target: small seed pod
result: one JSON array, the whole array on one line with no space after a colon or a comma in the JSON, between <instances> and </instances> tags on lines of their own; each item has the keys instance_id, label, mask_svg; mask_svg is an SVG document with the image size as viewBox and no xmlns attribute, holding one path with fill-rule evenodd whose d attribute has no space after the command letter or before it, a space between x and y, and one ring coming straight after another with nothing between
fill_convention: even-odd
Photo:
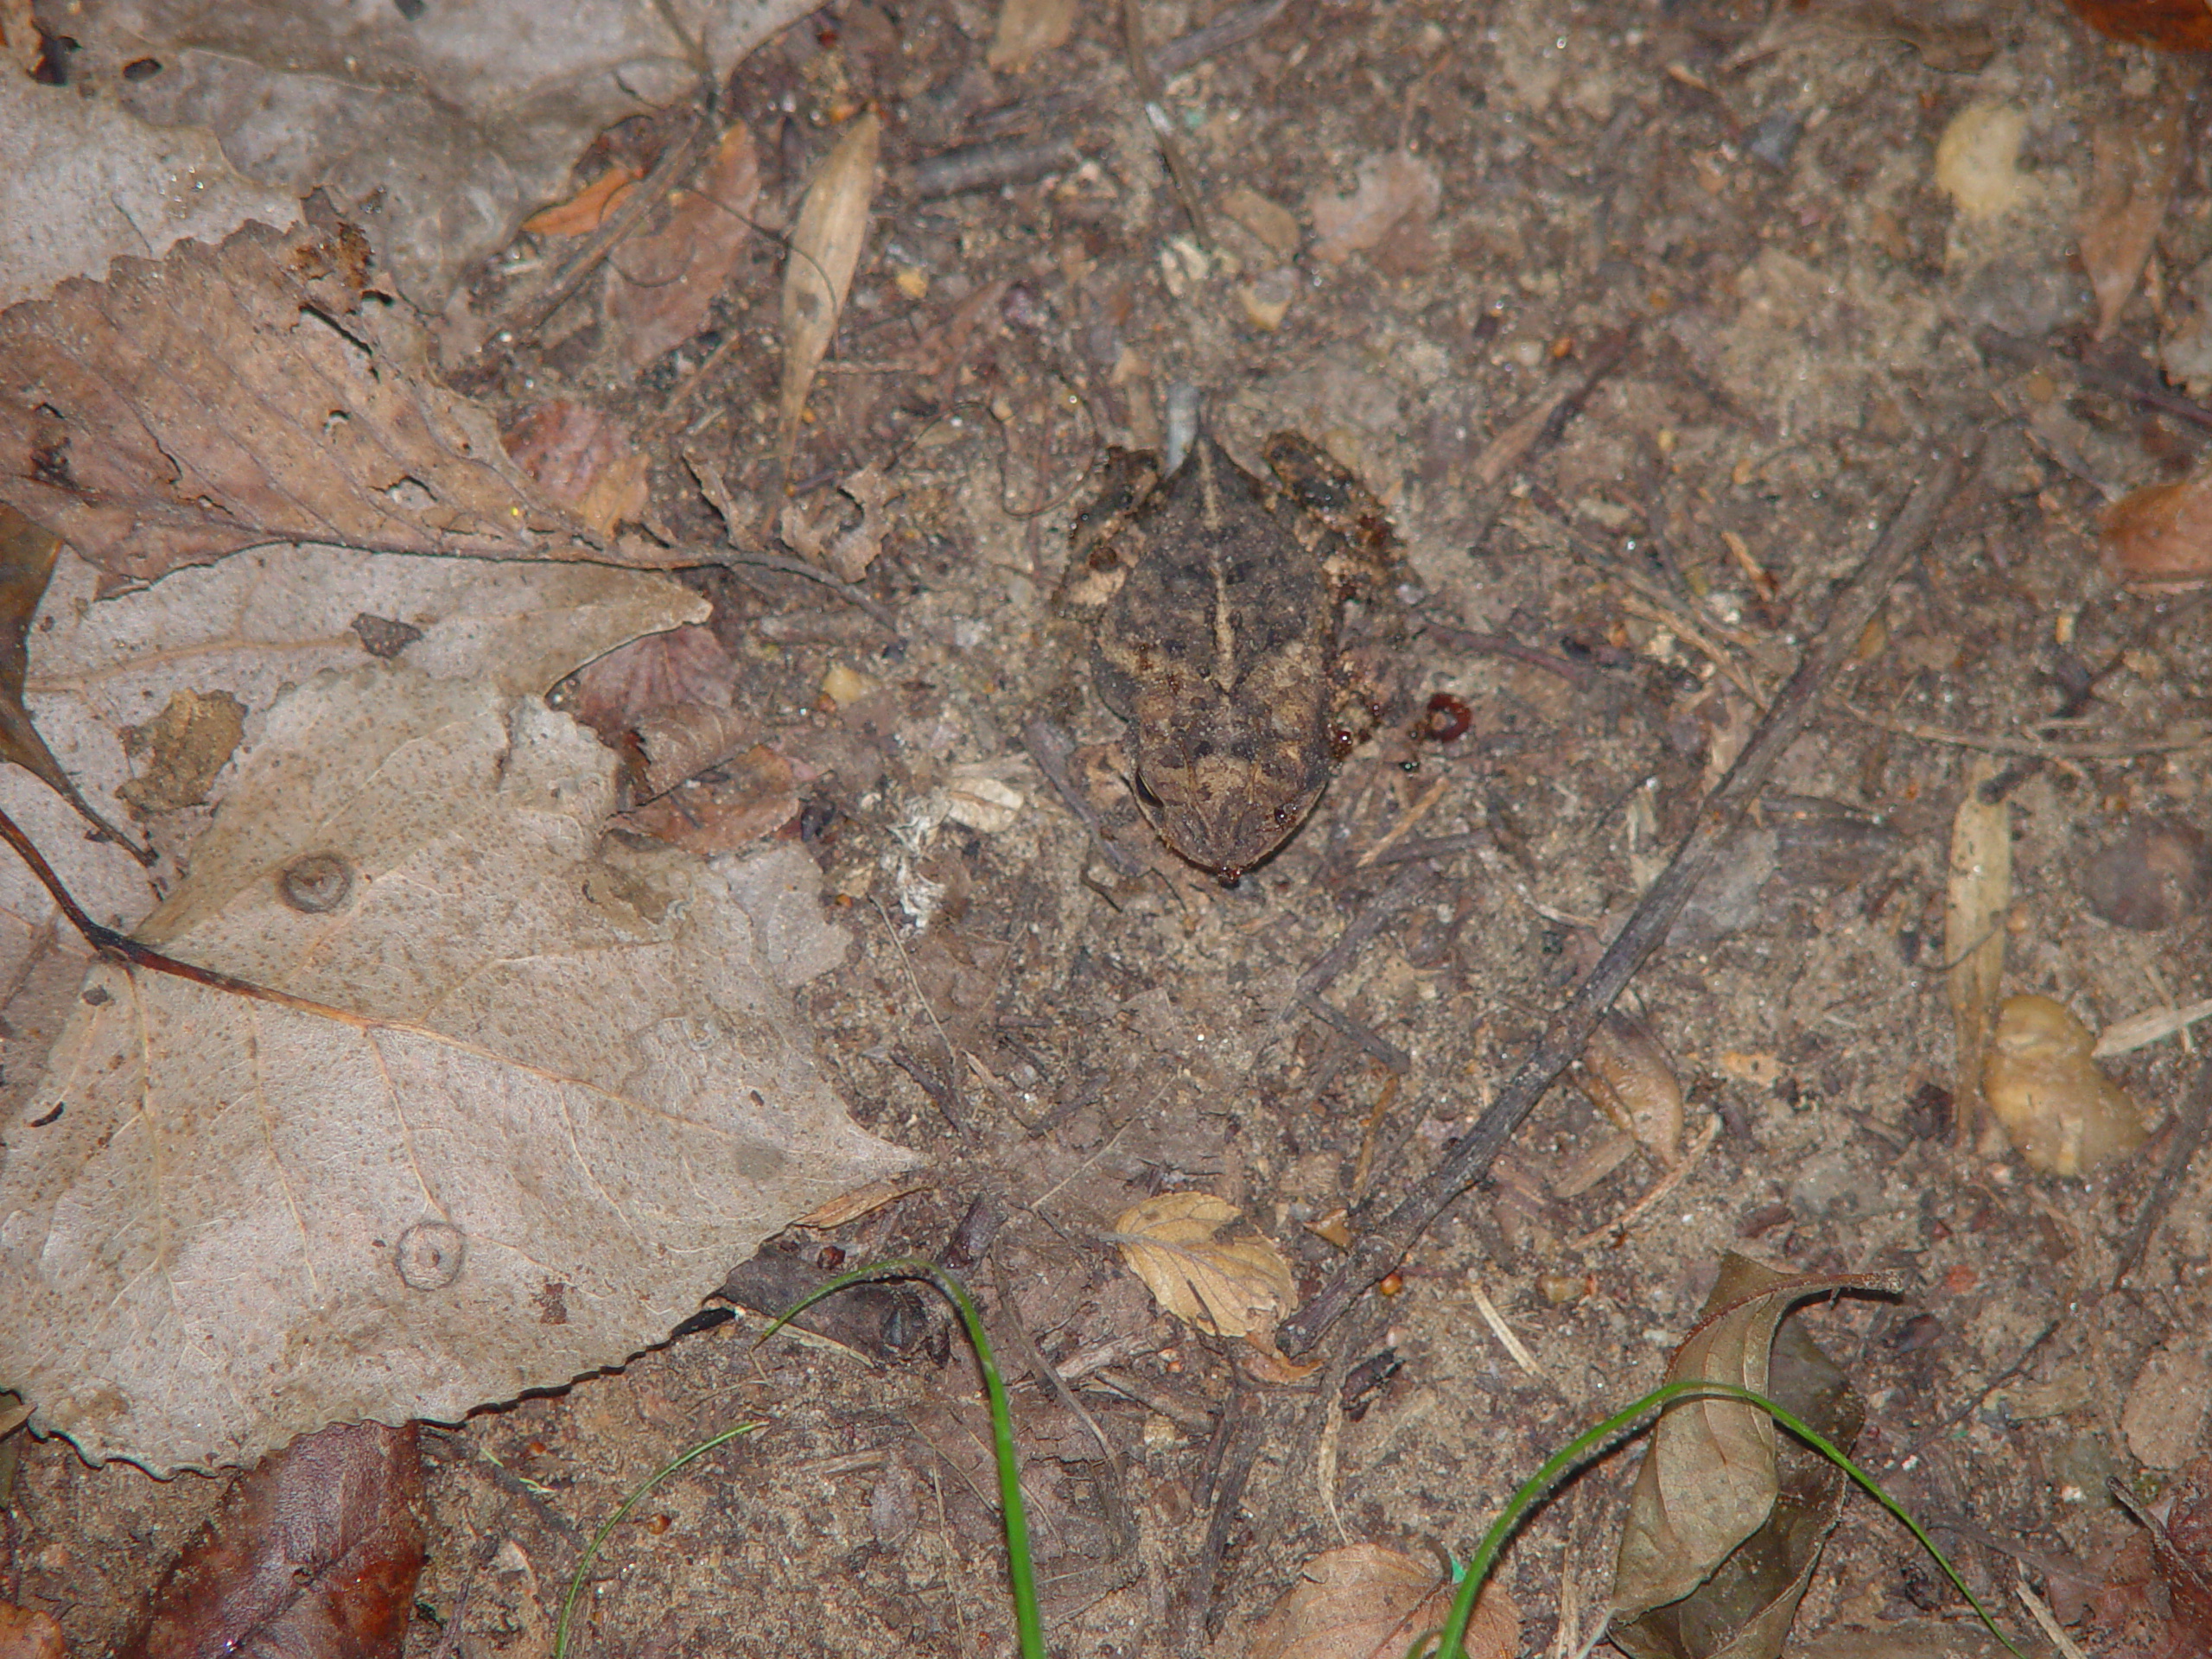
<instances>
[{"instance_id":1,"label":"small seed pod","mask_svg":"<svg viewBox=\"0 0 2212 1659\"><path fill-rule=\"evenodd\" d=\"M298 912L313 914L327 913L340 909L349 899L354 882L354 867L342 855L330 851L305 855L284 867L277 879L278 890L285 904Z\"/></svg>"},{"instance_id":2,"label":"small seed pod","mask_svg":"<svg viewBox=\"0 0 2212 1659\"><path fill-rule=\"evenodd\" d=\"M461 1274L466 1255L466 1237L461 1230L443 1221L418 1222L404 1231L394 1249L395 1265L401 1278L411 1289L436 1290L452 1284Z\"/></svg>"}]
</instances>

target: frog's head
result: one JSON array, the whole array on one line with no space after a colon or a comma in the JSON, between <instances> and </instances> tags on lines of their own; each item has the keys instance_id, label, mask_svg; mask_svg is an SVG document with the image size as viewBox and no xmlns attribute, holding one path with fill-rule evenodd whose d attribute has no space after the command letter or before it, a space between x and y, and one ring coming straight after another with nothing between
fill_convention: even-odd
<instances>
[{"instance_id":1,"label":"frog's head","mask_svg":"<svg viewBox=\"0 0 2212 1659\"><path fill-rule=\"evenodd\" d=\"M1284 778L1256 760L1224 750L1170 756L1141 755L1131 782L1140 808L1171 849L1185 860L1211 874L1224 887L1236 887L1245 873L1273 855L1302 824L1326 785L1328 769Z\"/></svg>"}]
</instances>

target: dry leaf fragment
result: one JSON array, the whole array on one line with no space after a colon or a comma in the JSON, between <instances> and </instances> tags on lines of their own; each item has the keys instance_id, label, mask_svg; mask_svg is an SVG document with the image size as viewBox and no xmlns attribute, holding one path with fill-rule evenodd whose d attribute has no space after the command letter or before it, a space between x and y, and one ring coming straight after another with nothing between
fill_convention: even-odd
<instances>
[{"instance_id":1,"label":"dry leaf fragment","mask_svg":"<svg viewBox=\"0 0 2212 1659\"><path fill-rule=\"evenodd\" d=\"M121 259L104 285L73 279L46 300L0 313L0 497L64 538L84 557L118 575L144 580L258 544L311 540L384 551L667 563L683 556L668 551L619 555L593 543L589 528L537 491L507 458L485 411L436 384L398 303L364 304L372 289L365 240L347 225L282 235L257 224L216 248L181 242L161 263Z\"/></svg>"},{"instance_id":2,"label":"dry leaf fragment","mask_svg":"<svg viewBox=\"0 0 2212 1659\"><path fill-rule=\"evenodd\" d=\"M2212 1396L2212 1358L2203 1352L2201 1333L2191 1332L2167 1342L2147 1357L2131 1387L2121 1413L2121 1426L2130 1452L2146 1467L2162 1470L2178 1469L2197 1453Z\"/></svg>"},{"instance_id":3,"label":"dry leaf fragment","mask_svg":"<svg viewBox=\"0 0 2212 1659\"><path fill-rule=\"evenodd\" d=\"M1132 1207L1118 1217L1108 1238L1120 1247L1125 1261L1166 1311L1211 1333L1240 1338L1270 1330L1291 1301L1294 1287L1288 1263L1270 1241L1256 1236L1228 1243L1217 1238L1224 1228L1243 1217L1236 1207L1209 1193L1185 1192L1163 1194Z\"/></svg>"},{"instance_id":4,"label":"dry leaf fragment","mask_svg":"<svg viewBox=\"0 0 2212 1659\"><path fill-rule=\"evenodd\" d=\"M140 770L118 789L118 794L143 814L172 810L204 803L218 773L232 757L244 734L245 706L225 690L204 695L189 690L175 693L159 715L145 724L124 727L121 733L125 754Z\"/></svg>"},{"instance_id":5,"label":"dry leaf fragment","mask_svg":"<svg viewBox=\"0 0 2212 1659\"><path fill-rule=\"evenodd\" d=\"M2212 468L2202 468L2184 478L2135 490L2105 507L2098 522L2107 563L2116 578L2124 582L2146 584L2194 584L2212 577Z\"/></svg>"},{"instance_id":6,"label":"dry leaf fragment","mask_svg":"<svg viewBox=\"0 0 2212 1659\"><path fill-rule=\"evenodd\" d=\"M2017 995L2005 1000L1992 1033L1982 1073L1983 1096L2012 1146L2033 1168L2063 1176L2082 1175L2110 1158L2134 1150L2147 1137L2139 1110L2126 1090L2106 1077L2092 1058L2096 1037L2062 1004L2042 995Z\"/></svg>"},{"instance_id":7,"label":"dry leaf fragment","mask_svg":"<svg viewBox=\"0 0 2212 1659\"><path fill-rule=\"evenodd\" d=\"M1946 980L1955 1031L1958 1094L1957 1129L1962 1142L1973 1135L1979 1122L1982 1062L2004 967L2006 942L2005 918L2012 900L2010 820L2005 803L1984 800L1981 786L1997 775L1993 760L1977 756L1966 765L1964 793L1954 816L1948 857L1944 953L1950 965Z\"/></svg>"},{"instance_id":8,"label":"dry leaf fragment","mask_svg":"<svg viewBox=\"0 0 2212 1659\"><path fill-rule=\"evenodd\" d=\"M880 553L887 527L882 508L902 492L902 486L893 483L874 461L841 481L839 490L861 509L858 523L832 536L824 525L834 509L825 509L819 517L808 513L798 501L786 505L778 526L786 543L847 582L856 582Z\"/></svg>"},{"instance_id":9,"label":"dry leaf fragment","mask_svg":"<svg viewBox=\"0 0 2212 1659\"><path fill-rule=\"evenodd\" d=\"M219 1512L170 1567L140 1627L118 1648L117 1659L208 1659L239 1653L288 1656L286 1659L398 1659L412 1616L415 1588L425 1558L426 1510L416 1429L339 1426L297 1440L266 1458L226 1492Z\"/></svg>"},{"instance_id":10,"label":"dry leaf fragment","mask_svg":"<svg viewBox=\"0 0 2212 1659\"><path fill-rule=\"evenodd\" d=\"M734 851L779 830L798 813L800 806L794 769L788 760L766 745L758 745L715 763L716 779L673 787L654 797L619 820L624 827L703 855Z\"/></svg>"},{"instance_id":11,"label":"dry leaf fragment","mask_svg":"<svg viewBox=\"0 0 2212 1659\"><path fill-rule=\"evenodd\" d=\"M1612 1640L1637 1659L1681 1659L1724 1650L1737 1659L1776 1659L1834 1519L1844 1482L1840 1471L1793 1440L1778 1451L1775 1423L1765 1411L1727 1399L1689 1399L1678 1402L1660 1417L1633 1490L1616 1569ZM1774 1397L1847 1450L1863 1419L1863 1407L1840 1372L1785 1315L1801 1300L1845 1288L1895 1290L1892 1275L1785 1275L1733 1253L1726 1255L1701 1322L1673 1356L1667 1379L1727 1382Z\"/></svg>"},{"instance_id":12,"label":"dry leaf fragment","mask_svg":"<svg viewBox=\"0 0 2212 1659\"><path fill-rule=\"evenodd\" d=\"M1314 257L1330 264L1342 264L1355 252L1375 248L1395 232L1417 234L1423 238L1441 203L1441 181L1428 162L1402 149L1363 159L1357 169L1357 188L1349 196L1318 192L1308 203L1318 237L1312 250Z\"/></svg>"},{"instance_id":13,"label":"dry leaf fragment","mask_svg":"<svg viewBox=\"0 0 2212 1659\"><path fill-rule=\"evenodd\" d=\"M587 664L573 676L565 707L612 744L653 713L702 704L726 709L731 702L735 660L710 628L693 625L643 637Z\"/></svg>"},{"instance_id":14,"label":"dry leaf fragment","mask_svg":"<svg viewBox=\"0 0 2212 1659\"><path fill-rule=\"evenodd\" d=\"M677 194L664 223L619 245L612 255L604 310L622 364L635 372L706 327L713 303L727 287L754 232L752 221L760 189L757 153L750 130L741 122L729 126L688 189Z\"/></svg>"},{"instance_id":15,"label":"dry leaf fragment","mask_svg":"<svg viewBox=\"0 0 2212 1659\"><path fill-rule=\"evenodd\" d=\"M1325 1552L1306 1562L1296 1582L1254 1629L1246 1659L1395 1659L1415 1649L1423 1635L1442 1629L1459 1587L1429 1562L1376 1543L1355 1543ZM1464 1651L1472 1659L1509 1659L1517 1649L1520 1625L1519 1610L1502 1586L1493 1581L1481 1591L1466 1630Z\"/></svg>"},{"instance_id":16,"label":"dry leaf fragment","mask_svg":"<svg viewBox=\"0 0 2212 1659\"><path fill-rule=\"evenodd\" d=\"M6 1603L0 1603L0 1659L65 1659L67 1649L63 1632L53 1617L44 1611L28 1610Z\"/></svg>"},{"instance_id":17,"label":"dry leaf fragment","mask_svg":"<svg viewBox=\"0 0 2212 1659\"><path fill-rule=\"evenodd\" d=\"M2162 103L2148 109L2130 107L2116 118L2100 122L2092 134L2093 180L2076 226L2078 251L2098 300L2099 321L2094 339L2108 338L2144 270L2187 156L2189 134L2182 99L2169 90Z\"/></svg>"},{"instance_id":18,"label":"dry leaf fragment","mask_svg":"<svg viewBox=\"0 0 2212 1659\"><path fill-rule=\"evenodd\" d=\"M1961 214L1970 222L1995 219L2024 206L2037 195L2037 183L2019 168L2018 156L2026 133L2027 112L2019 104L1986 100L1968 106L1954 117L1939 140L1933 160L1936 184L1952 197Z\"/></svg>"},{"instance_id":19,"label":"dry leaf fragment","mask_svg":"<svg viewBox=\"0 0 2212 1659\"><path fill-rule=\"evenodd\" d=\"M1681 1161L1685 1117L1683 1093L1667 1052L1646 1025L1621 1013L1609 1013L1584 1050L1579 1077L1595 1105L1670 1170Z\"/></svg>"},{"instance_id":20,"label":"dry leaf fragment","mask_svg":"<svg viewBox=\"0 0 2212 1659\"><path fill-rule=\"evenodd\" d=\"M780 399L780 455L787 463L813 381L833 339L866 237L868 213L875 193L881 122L872 110L855 118L822 165L810 184L793 232L783 288L782 330L785 358Z\"/></svg>"},{"instance_id":21,"label":"dry leaf fragment","mask_svg":"<svg viewBox=\"0 0 2212 1659\"><path fill-rule=\"evenodd\" d=\"M523 222L522 230L537 236L568 236L588 234L597 230L605 219L620 204L642 174L634 168L619 165L610 168L567 200L537 212Z\"/></svg>"},{"instance_id":22,"label":"dry leaf fragment","mask_svg":"<svg viewBox=\"0 0 2212 1659\"><path fill-rule=\"evenodd\" d=\"M1037 55L1064 45L1071 30L1075 14L1073 0L1001 0L994 40L986 60L995 73L1024 73Z\"/></svg>"},{"instance_id":23,"label":"dry leaf fragment","mask_svg":"<svg viewBox=\"0 0 2212 1659\"><path fill-rule=\"evenodd\" d=\"M760 1239L837 1192L908 1166L912 1156L856 1129L822 1077L787 990L826 957L817 899L741 887L747 869L601 843L616 760L584 729L536 702L378 665L314 680L269 712L183 881L137 933L158 949L312 1001L287 1007L105 961L94 966L40 1085L0 1134L0 1294L14 1313L0 1332L0 1372L35 1402L40 1430L67 1433L94 1460L121 1455L159 1471L245 1461L330 1421L442 1419L611 1363L665 1336ZM559 1306L554 1325L515 1318L531 1306Z\"/></svg>"},{"instance_id":24,"label":"dry leaf fragment","mask_svg":"<svg viewBox=\"0 0 2212 1659\"><path fill-rule=\"evenodd\" d=\"M2076 15L2101 33L2133 44L2153 46L2170 51L2196 51L2212 48L2212 15L2201 0L2068 0Z\"/></svg>"},{"instance_id":25,"label":"dry leaf fragment","mask_svg":"<svg viewBox=\"0 0 2212 1659\"><path fill-rule=\"evenodd\" d=\"M649 501L648 459L632 442L624 424L607 413L569 400L557 399L534 405L501 431L505 452L551 499L572 512L601 537L611 537L618 522L638 519Z\"/></svg>"},{"instance_id":26,"label":"dry leaf fragment","mask_svg":"<svg viewBox=\"0 0 2212 1659\"><path fill-rule=\"evenodd\" d=\"M2212 892L2212 842L2200 827L2182 818L2156 815L2131 823L2119 837L2088 860L2079 885L2092 912L2117 926L2145 931L2158 931L2196 912Z\"/></svg>"}]
</instances>

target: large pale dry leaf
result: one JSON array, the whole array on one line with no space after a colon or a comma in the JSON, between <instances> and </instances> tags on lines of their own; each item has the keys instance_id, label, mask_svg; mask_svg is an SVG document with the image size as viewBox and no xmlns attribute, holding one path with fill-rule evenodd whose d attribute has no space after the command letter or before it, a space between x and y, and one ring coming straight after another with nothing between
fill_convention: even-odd
<instances>
[{"instance_id":1,"label":"large pale dry leaf","mask_svg":"<svg viewBox=\"0 0 2212 1659\"><path fill-rule=\"evenodd\" d=\"M2004 969L2006 943L2005 920L2012 901L2010 821L2006 804L1984 800L1981 786L1997 775L1995 761L1979 755L1966 763L1963 795L1954 815L1949 847L1946 902L1944 957L1948 965L1947 984L1955 1035L1959 1131L1962 1140L1972 1135L1981 1119L1981 1071Z\"/></svg>"},{"instance_id":2,"label":"large pale dry leaf","mask_svg":"<svg viewBox=\"0 0 2212 1659\"><path fill-rule=\"evenodd\" d=\"M706 327L713 302L728 284L754 230L751 220L760 190L756 147L744 124L731 124L689 188L679 193L664 222L617 246L611 257L604 308L607 325L615 334L617 356L632 371L642 369Z\"/></svg>"},{"instance_id":3,"label":"large pale dry leaf","mask_svg":"<svg viewBox=\"0 0 2212 1659\"><path fill-rule=\"evenodd\" d=\"M702 79L721 85L746 52L813 9L809 0L575 0L553 7L531 0L474 0L467 5L298 6L285 0L83 0L70 14L73 74L99 84L152 122L212 127L231 161L250 177L299 199L320 187L370 229L409 296L429 311L442 309L460 271L508 243L524 214L559 193L574 162L604 128L688 96ZM157 73L124 70L151 60Z\"/></svg>"},{"instance_id":4,"label":"large pale dry leaf","mask_svg":"<svg viewBox=\"0 0 2212 1659\"><path fill-rule=\"evenodd\" d=\"M1237 1338L1270 1330L1292 1300L1294 1285L1289 1266L1275 1245L1262 1236L1224 1241L1217 1236L1242 1216L1233 1205L1209 1193L1188 1192L1165 1193L1132 1207L1118 1217L1108 1238L1121 1248L1125 1262L1168 1312L1211 1333Z\"/></svg>"},{"instance_id":5,"label":"large pale dry leaf","mask_svg":"<svg viewBox=\"0 0 2212 1659\"><path fill-rule=\"evenodd\" d=\"M667 563L680 556L650 550L638 555L595 544L589 528L537 491L510 461L485 412L436 383L401 304L373 299L365 243L350 226L280 233L255 224L216 248L181 242L161 262L121 259L105 284L73 279L47 300L0 313L0 498L62 537L82 556L117 575L145 579L251 546L293 540L336 543L368 550Z\"/></svg>"},{"instance_id":6,"label":"large pale dry leaf","mask_svg":"<svg viewBox=\"0 0 2212 1659\"><path fill-rule=\"evenodd\" d=\"M226 1491L220 1510L170 1567L140 1623L117 1651L117 1659L220 1659L238 1653L294 1659L398 1659L413 1612L415 1589L425 1556L426 1506L416 1429L347 1424L302 1437L269 1456Z\"/></svg>"},{"instance_id":7,"label":"large pale dry leaf","mask_svg":"<svg viewBox=\"0 0 2212 1659\"><path fill-rule=\"evenodd\" d=\"M792 234L782 296L783 376L780 398L781 452L788 459L815 376L830 346L865 241L868 213L876 188L881 123L871 110L855 119L812 179Z\"/></svg>"},{"instance_id":8,"label":"large pale dry leaf","mask_svg":"<svg viewBox=\"0 0 2212 1659\"><path fill-rule=\"evenodd\" d=\"M2092 133L2093 178L2076 226L2077 249L2099 302L2098 340L2110 336L2145 266L2187 156L2189 133L2184 117L2185 98L2170 87L2161 99L2141 106L2128 105L2117 118L2100 122Z\"/></svg>"},{"instance_id":9,"label":"large pale dry leaf","mask_svg":"<svg viewBox=\"0 0 2212 1659\"><path fill-rule=\"evenodd\" d=\"M1358 1542L1325 1552L1304 1564L1298 1580L1255 1627L1246 1649L1247 1659L1402 1659L1424 1635L1442 1629L1459 1588L1434 1564L1377 1544ZM1520 1623L1518 1609L1502 1586L1493 1581L1480 1592L1466 1630L1464 1650L1471 1659L1507 1659L1516 1651Z\"/></svg>"},{"instance_id":10,"label":"large pale dry leaf","mask_svg":"<svg viewBox=\"0 0 2212 1659\"><path fill-rule=\"evenodd\" d=\"M85 98L78 89L41 86L10 72L0 76L0 308L43 296L68 276L100 279L117 255L159 256L181 237L217 243L251 218L284 226L298 218L298 202L289 193L270 190L238 175L206 130L149 124L106 99Z\"/></svg>"},{"instance_id":11,"label":"large pale dry leaf","mask_svg":"<svg viewBox=\"0 0 2212 1659\"><path fill-rule=\"evenodd\" d=\"M94 1460L121 1455L158 1471L245 1461L331 1421L442 1419L616 1362L668 1333L764 1237L835 1194L913 1161L854 1127L822 1078L787 988L826 953L793 931L825 931L817 910L755 886L766 938L739 902L738 869L601 845L616 760L586 731L537 701L376 666L316 678L270 711L179 888L137 931L149 945L319 1004L287 1007L105 961L93 967L40 1086L0 1135L0 1372L35 1403L40 1429L67 1433Z\"/></svg>"},{"instance_id":12,"label":"large pale dry leaf","mask_svg":"<svg viewBox=\"0 0 2212 1659\"><path fill-rule=\"evenodd\" d=\"M1616 1568L1613 1641L1640 1659L1777 1655L1833 1519L1840 1473L1792 1441L1778 1462L1776 1425L1765 1411L1729 1400L1690 1398L1675 1405L1660 1418L1632 1492ZM1730 1253L1700 1323L1670 1361L1667 1379L1720 1381L1769 1395L1847 1447L1864 1414L1849 1384L1802 1332L1781 1322L1798 1301L1844 1288L1894 1290L1891 1277L1878 1274L1785 1275Z\"/></svg>"}]
</instances>

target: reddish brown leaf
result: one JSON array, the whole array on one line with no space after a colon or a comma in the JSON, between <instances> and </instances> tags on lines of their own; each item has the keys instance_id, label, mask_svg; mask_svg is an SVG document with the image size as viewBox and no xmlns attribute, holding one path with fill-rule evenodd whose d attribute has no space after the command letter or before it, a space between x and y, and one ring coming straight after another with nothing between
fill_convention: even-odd
<instances>
[{"instance_id":1,"label":"reddish brown leaf","mask_svg":"<svg viewBox=\"0 0 2212 1659\"><path fill-rule=\"evenodd\" d=\"M613 252L605 307L607 323L615 332L620 358L631 370L639 369L705 327L712 303L727 285L753 231L751 219L760 190L756 152L749 130L741 123L730 126L689 189L677 195L663 225L626 242Z\"/></svg>"},{"instance_id":2,"label":"reddish brown leaf","mask_svg":"<svg viewBox=\"0 0 2212 1659\"><path fill-rule=\"evenodd\" d=\"M649 499L648 458L633 445L624 425L606 412L569 400L553 400L534 406L501 433L505 450L551 500L568 509L601 537L611 537L618 522L636 519Z\"/></svg>"},{"instance_id":3,"label":"reddish brown leaf","mask_svg":"<svg viewBox=\"0 0 2212 1659\"><path fill-rule=\"evenodd\" d=\"M762 744L721 764L719 779L675 788L616 822L626 827L704 855L734 850L774 832L796 815L799 806L792 766L787 760Z\"/></svg>"},{"instance_id":4,"label":"reddish brown leaf","mask_svg":"<svg viewBox=\"0 0 2212 1659\"><path fill-rule=\"evenodd\" d=\"M610 558L582 523L543 497L509 461L485 412L435 382L398 302L364 305L372 286L365 240L346 225L282 233L253 224L215 248L182 241L161 262L119 259L108 283L67 282L48 299L0 313L0 496L105 569L143 581L251 546L284 542L334 543L370 550L488 556Z\"/></svg>"},{"instance_id":5,"label":"reddish brown leaf","mask_svg":"<svg viewBox=\"0 0 2212 1659\"><path fill-rule=\"evenodd\" d=\"M238 1480L203 1534L181 1555L153 1598L146 1621L118 1650L118 1659L195 1659L250 1651L300 1659L396 1659L402 1649L424 1551L423 1491L416 1429L337 1426L293 1441Z\"/></svg>"},{"instance_id":6,"label":"reddish brown leaf","mask_svg":"<svg viewBox=\"0 0 2212 1659\"><path fill-rule=\"evenodd\" d=\"M2201 0L2069 0L2076 14L2094 29L2120 41L2175 51L2212 49L2212 10Z\"/></svg>"},{"instance_id":7,"label":"reddish brown leaf","mask_svg":"<svg viewBox=\"0 0 2212 1659\"><path fill-rule=\"evenodd\" d=\"M2107 564L2121 582L2159 584L2201 582L2212 575L2212 470L2202 470L2186 478L2133 491L2105 508L2100 523Z\"/></svg>"},{"instance_id":8,"label":"reddish brown leaf","mask_svg":"<svg viewBox=\"0 0 2212 1659\"><path fill-rule=\"evenodd\" d=\"M1425 1634L1439 1630L1448 1616L1458 1588L1432 1564L1380 1545L1357 1542L1325 1552L1304 1565L1298 1580L1255 1629L1247 1650L1248 1659L1395 1659L1412 1649ZM1493 1583L1483 1588L1466 1631L1464 1650L1472 1659L1503 1659L1517 1650L1519 1611L1502 1586Z\"/></svg>"},{"instance_id":9,"label":"reddish brown leaf","mask_svg":"<svg viewBox=\"0 0 2212 1659\"><path fill-rule=\"evenodd\" d=\"M2199 1649L2212 1649L2212 1458L2200 1458L2184 1470L2174 1490L2173 1505L2164 1529L2152 1532L2158 1568L2168 1588L2175 1622L2193 1638Z\"/></svg>"},{"instance_id":10,"label":"reddish brown leaf","mask_svg":"<svg viewBox=\"0 0 2212 1659\"><path fill-rule=\"evenodd\" d=\"M654 711L698 703L726 708L731 701L734 660L708 626L687 626L638 639L581 668L569 682L574 694L566 705L574 717L613 744Z\"/></svg>"}]
</instances>

